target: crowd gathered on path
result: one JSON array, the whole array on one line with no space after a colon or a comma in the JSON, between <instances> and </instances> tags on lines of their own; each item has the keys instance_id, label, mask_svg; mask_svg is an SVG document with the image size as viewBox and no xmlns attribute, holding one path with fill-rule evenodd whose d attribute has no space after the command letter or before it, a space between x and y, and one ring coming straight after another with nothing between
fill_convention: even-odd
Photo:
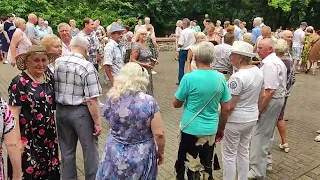
<instances>
[{"instance_id":1,"label":"crowd gathered on path","mask_svg":"<svg viewBox=\"0 0 320 180\"><path fill-rule=\"evenodd\" d=\"M0 99L0 136L6 147L8 154L8 168L4 169L4 161L0 157L0 179L8 178L14 180L30 179L71 180L77 179L76 152L78 139L82 148L84 160L84 172L86 180L131 179L158 179L158 166L164 163L165 134L159 106L154 96L153 77L158 73L152 70L159 62L159 51L154 28L149 17L139 21L135 27L124 25L120 19L104 28L100 19L84 18L79 29L75 20L60 23L57 28L58 36L54 34L48 22L35 14L29 14L27 21L10 13L0 24L1 53L0 58L4 64L9 64L22 72L13 78L8 88L9 102ZM223 169L223 179L230 180L265 179L268 171L272 171L272 159L271 148L274 140L275 128L279 130L281 141L279 148L288 154L290 149L287 140L285 110L291 88L295 82L295 76L301 72L316 74L320 57L320 37L313 27L302 21L296 31L278 29L273 33L260 16L253 20L253 30L246 30L246 22L236 19L232 23L225 21L222 27L220 19L214 24L207 16L203 22L205 29L202 31L196 20L191 21L187 18L177 21L175 32L176 43L177 79L177 90L173 97L173 108L183 108L179 129L179 146L177 158L174 168L177 180L192 179L214 179L213 171L216 167L215 143L221 143L221 149ZM101 115L105 118L110 128L102 155L99 160L98 138L102 131ZM99 101L104 84L111 87L104 102ZM99 78L99 71L103 71L104 79L101 85ZM320 142L320 134L314 140Z\"/></svg>"}]
</instances>

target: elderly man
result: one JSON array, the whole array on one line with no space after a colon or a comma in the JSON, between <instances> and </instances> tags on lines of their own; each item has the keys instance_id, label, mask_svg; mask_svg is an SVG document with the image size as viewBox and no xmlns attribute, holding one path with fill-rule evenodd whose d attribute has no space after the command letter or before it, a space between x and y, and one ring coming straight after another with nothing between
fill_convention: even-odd
<instances>
[{"instance_id":1,"label":"elderly man","mask_svg":"<svg viewBox=\"0 0 320 180\"><path fill-rule=\"evenodd\" d=\"M64 55L70 52L70 43L72 38L71 33L71 28L69 24L63 22L58 25L58 29L59 35L62 41L62 55Z\"/></svg>"},{"instance_id":2,"label":"elderly man","mask_svg":"<svg viewBox=\"0 0 320 180\"><path fill-rule=\"evenodd\" d=\"M257 39L261 34L261 26L260 26L262 22L262 19L260 17L256 17L253 22L253 26L254 28L252 30L252 36L253 34L252 43L255 44L256 44L257 40Z\"/></svg>"},{"instance_id":3,"label":"elderly man","mask_svg":"<svg viewBox=\"0 0 320 180\"><path fill-rule=\"evenodd\" d=\"M102 129L101 125L98 101L98 97L102 95L102 90L98 78L98 73L92 63L86 60L89 43L86 37L82 36L76 36L70 41L71 53L57 59L55 69L55 91L57 106L57 118L58 138L61 149L62 157L62 180L77 180L76 153L78 138L82 147L84 160L85 178L87 180L94 180L98 167L99 160L98 143L98 137L101 133Z\"/></svg>"},{"instance_id":4,"label":"elderly man","mask_svg":"<svg viewBox=\"0 0 320 180\"><path fill-rule=\"evenodd\" d=\"M215 64L212 64L211 67L224 74L227 80L228 80L230 76L233 72L233 67L230 62L230 58L232 47L234 40L234 35L227 33L224 38L224 44L222 44L214 46L214 54Z\"/></svg>"},{"instance_id":5,"label":"elderly man","mask_svg":"<svg viewBox=\"0 0 320 180\"><path fill-rule=\"evenodd\" d=\"M98 73L99 71L98 63L98 59L99 53L98 55L99 42L98 38L95 33L91 33L93 32L95 27L94 22L93 20L89 18L85 18L83 21L83 30L79 32L79 35L85 36L87 39L89 43L88 50L88 60L93 64L97 71Z\"/></svg>"},{"instance_id":6,"label":"elderly man","mask_svg":"<svg viewBox=\"0 0 320 180\"><path fill-rule=\"evenodd\" d=\"M151 24L150 23L150 18L149 17L145 17L144 22L145 24L141 26L146 29L147 29L147 25ZM155 31L152 25L152 33L155 37Z\"/></svg>"},{"instance_id":7,"label":"elderly man","mask_svg":"<svg viewBox=\"0 0 320 180\"><path fill-rule=\"evenodd\" d=\"M302 51L304 46L305 33L304 31L308 25L307 24L306 22L301 22L300 26L301 27L294 32L294 33L292 49L292 54L294 62L294 69L295 69L297 73L299 73L300 67L302 61L301 60Z\"/></svg>"},{"instance_id":8,"label":"elderly man","mask_svg":"<svg viewBox=\"0 0 320 180\"><path fill-rule=\"evenodd\" d=\"M260 41L265 38L270 38L275 42L277 41L277 37L276 39L273 35L272 37L272 32L270 27L268 26L263 26L261 29L261 35L257 38L256 42L257 42L255 46L255 49L257 49L257 47Z\"/></svg>"},{"instance_id":9,"label":"elderly man","mask_svg":"<svg viewBox=\"0 0 320 180\"><path fill-rule=\"evenodd\" d=\"M48 21L44 21L44 26L46 29L48 33L49 34L53 34L53 32L52 28L48 25Z\"/></svg>"},{"instance_id":10,"label":"elderly man","mask_svg":"<svg viewBox=\"0 0 320 180\"><path fill-rule=\"evenodd\" d=\"M293 35L293 34L290 30L286 30L284 31L280 34L280 38L284 39L288 44L289 47L292 47ZM287 56L287 59L291 59L293 61L292 57L292 53L290 48L288 48L288 52L284 55Z\"/></svg>"},{"instance_id":11,"label":"elderly man","mask_svg":"<svg viewBox=\"0 0 320 180\"><path fill-rule=\"evenodd\" d=\"M234 28L235 26L234 33L234 39L235 41L239 41L241 37L242 36L240 27L239 26L241 22L239 19L235 19L234 22Z\"/></svg>"},{"instance_id":12,"label":"elderly man","mask_svg":"<svg viewBox=\"0 0 320 180\"><path fill-rule=\"evenodd\" d=\"M29 38L33 45L41 44L40 43L40 39L39 34L35 26L36 23L37 25L37 16L34 14L29 14L28 17L28 21L26 25L25 33L28 38Z\"/></svg>"},{"instance_id":13,"label":"elderly man","mask_svg":"<svg viewBox=\"0 0 320 180\"><path fill-rule=\"evenodd\" d=\"M265 95L263 99L259 101L259 109L260 117L255 129L252 135L252 139L250 153L250 169L248 176L249 179L256 179L254 178L264 179L266 176L267 164L267 159L269 147L269 143L272 144L269 139L272 139L275 127L282 107L284 103L284 98L286 94L286 89L287 69L285 65L281 59L277 57L274 51L275 42L271 38L267 38L260 41L257 52L262 59L262 64L261 70L263 74L264 78L264 83Z\"/></svg>"},{"instance_id":14,"label":"elderly man","mask_svg":"<svg viewBox=\"0 0 320 180\"><path fill-rule=\"evenodd\" d=\"M104 64L103 62L105 72L108 78L108 82L110 86L113 86L114 78L116 76L120 73L120 69L124 66L124 61L126 50L125 46L123 46L119 44L121 40L123 37L123 32L126 30L121 27L121 26L117 24L113 24L110 29L109 32L111 36L111 38L104 49Z\"/></svg>"},{"instance_id":15,"label":"elderly man","mask_svg":"<svg viewBox=\"0 0 320 180\"><path fill-rule=\"evenodd\" d=\"M180 48L178 60L179 64L178 83L175 84L179 85L181 80L184 75L184 71L185 63L187 59L188 51L190 47L190 46L194 44L196 40L194 35L195 31L194 30L190 28L190 21L187 17L182 20L183 24L183 29L181 32L178 42L178 48Z\"/></svg>"}]
</instances>

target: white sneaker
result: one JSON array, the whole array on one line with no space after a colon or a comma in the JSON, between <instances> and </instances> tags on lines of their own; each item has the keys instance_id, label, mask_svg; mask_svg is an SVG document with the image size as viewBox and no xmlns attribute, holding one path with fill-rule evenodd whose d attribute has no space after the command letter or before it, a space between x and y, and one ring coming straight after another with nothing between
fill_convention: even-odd
<instances>
[{"instance_id":1,"label":"white sneaker","mask_svg":"<svg viewBox=\"0 0 320 180\"><path fill-rule=\"evenodd\" d=\"M257 179L257 177L254 171L252 170L251 169L248 173L248 179Z\"/></svg>"},{"instance_id":2,"label":"white sneaker","mask_svg":"<svg viewBox=\"0 0 320 180\"><path fill-rule=\"evenodd\" d=\"M152 71L151 73L152 75L156 75L158 73L156 71Z\"/></svg>"},{"instance_id":3,"label":"white sneaker","mask_svg":"<svg viewBox=\"0 0 320 180\"><path fill-rule=\"evenodd\" d=\"M2 63L4 64L9 64L9 62L7 60Z\"/></svg>"},{"instance_id":4,"label":"white sneaker","mask_svg":"<svg viewBox=\"0 0 320 180\"><path fill-rule=\"evenodd\" d=\"M284 143L286 144L279 144L279 148L283 150L284 150L284 152L288 153L289 152L289 148L288 143Z\"/></svg>"},{"instance_id":5,"label":"white sneaker","mask_svg":"<svg viewBox=\"0 0 320 180\"><path fill-rule=\"evenodd\" d=\"M267 171L272 171L273 169L272 164L267 164Z\"/></svg>"},{"instance_id":6,"label":"white sneaker","mask_svg":"<svg viewBox=\"0 0 320 180\"><path fill-rule=\"evenodd\" d=\"M315 137L314 141L319 142L320 142L320 135L319 135Z\"/></svg>"}]
</instances>

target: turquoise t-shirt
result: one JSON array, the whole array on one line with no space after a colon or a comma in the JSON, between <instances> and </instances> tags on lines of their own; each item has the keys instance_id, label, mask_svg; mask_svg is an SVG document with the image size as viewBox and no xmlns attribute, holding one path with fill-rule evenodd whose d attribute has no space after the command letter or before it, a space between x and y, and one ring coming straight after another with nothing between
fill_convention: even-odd
<instances>
[{"instance_id":1,"label":"turquoise t-shirt","mask_svg":"<svg viewBox=\"0 0 320 180\"><path fill-rule=\"evenodd\" d=\"M227 102L231 100L231 96L226 82L225 76L215 70L196 70L183 76L178 89L175 95L177 99L184 102L184 109L181 122L181 127L184 127L197 112L210 100L213 95L218 89L220 81L220 77L222 84L219 91L209 104L205 108L183 131L185 133L193 135L212 135L216 134L218 126L219 120L219 115L218 108L220 103Z\"/></svg>"}]
</instances>

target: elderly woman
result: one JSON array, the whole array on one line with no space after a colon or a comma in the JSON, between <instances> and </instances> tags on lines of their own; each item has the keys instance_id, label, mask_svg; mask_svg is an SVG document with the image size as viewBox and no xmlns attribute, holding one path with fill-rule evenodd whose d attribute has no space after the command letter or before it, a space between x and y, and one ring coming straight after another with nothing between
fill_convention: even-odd
<instances>
[{"instance_id":1,"label":"elderly woman","mask_svg":"<svg viewBox=\"0 0 320 180\"><path fill-rule=\"evenodd\" d=\"M119 75L115 78L114 85L107 94L106 102L104 108L104 114L111 129L105 144L105 148L103 153L101 162L97 173L96 180L115 179L157 179L157 165L163 164L164 158L164 151L165 141L164 130L158 105L155 99L151 96L146 94L148 79L148 71L137 63L129 62L121 70Z\"/></svg>"},{"instance_id":2,"label":"elderly woman","mask_svg":"<svg viewBox=\"0 0 320 180\"><path fill-rule=\"evenodd\" d=\"M69 22L69 24L71 28L71 36L74 37L80 32L78 28L76 26L76 21L73 19L72 18Z\"/></svg>"},{"instance_id":3,"label":"elderly woman","mask_svg":"<svg viewBox=\"0 0 320 180\"><path fill-rule=\"evenodd\" d=\"M194 177L204 177L209 180L213 180L212 168L214 145L215 147L215 140L219 141L223 138L223 133L230 109L229 104L231 97L227 86L225 77L220 73L210 67L210 65L214 59L214 51L213 44L209 42L200 42L194 50L195 60L198 70L191 73L186 74L182 79L173 101L173 106L178 109L184 105L182 117L180 124L181 136L178 154L178 158L175 165L175 169L177 174L176 179L180 180L184 180L185 172L187 170L188 179L194 179ZM220 119L218 108L220 103L221 107Z\"/></svg>"},{"instance_id":4,"label":"elderly woman","mask_svg":"<svg viewBox=\"0 0 320 180\"><path fill-rule=\"evenodd\" d=\"M142 67L146 68L149 74L149 82L147 88L147 94L154 96L153 95L153 85L152 74L151 72L154 66L154 65L158 64L158 61L152 57L152 53L149 49L147 43L147 35L148 31L144 28L140 28L136 33L136 42L133 47L132 49L131 60L132 62L136 62L142 66Z\"/></svg>"},{"instance_id":5,"label":"elderly woman","mask_svg":"<svg viewBox=\"0 0 320 180\"><path fill-rule=\"evenodd\" d=\"M289 151L289 146L287 142L286 135L286 129L284 117L284 113L288 97L290 96L290 89L295 82L295 74L292 61L290 59L286 54L288 51L289 47L287 42L283 39L280 39L276 41L275 50L277 56L283 61L286 66L287 70L287 79L286 94L285 101L279 116L278 120L277 125L281 139L281 144L279 145L280 149L281 149L288 153Z\"/></svg>"},{"instance_id":6,"label":"elderly woman","mask_svg":"<svg viewBox=\"0 0 320 180\"><path fill-rule=\"evenodd\" d=\"M61 39L57 36L53 34L50 34L46 35L41 39L40 44L41 46L45 47L47 52L49 53L53 53L57 55L59 58L62 54L62 43ZM54 61L48 65L48 67L52 73L54 73L55 61Z\"/></svg>"},{"instance_id":7,"label":"elderly woman","mask_svg":"<svg viewBox=\"0 0 320 180\"><path fill-rule=\"evenodd\" d=\"M0 179L8 179L5 177L4 166L5 168L2 154L3 150L2 145L4 143L8 154L12 164L13 173L12 178L13 176L13 180L20 180L22 176L21 161L21 154L20 150L23 150L22 145L21 143L17 145L19 134L19 133L16 129L16 122L14 119L12 112L10 111L8 106L6 102L0 97Z\"/></svg>"},{"instance_id":8,"label":"elderly woman","mask_svg":"<svg viewBox=\"0 0 320 180\"><path fill-rule=\"evenodd\" d=\"M262 73L258 67L254 65L251 65L251 58L255 56L253 52L253 46L243 41L235 41L233 44L230 59L231 64L239 70L231 76L228 82L229 91L232 96L230 103L230 114L225 129L221 148L223 167L223 179L229 180L233 179L244 180L248 180L249 162L249 145L251 133L258 119L259 114L258 103L263 97L264 93L263 84L263 77ZM238 171L238 178L235 177Z\"/></svg>"},{"instance_id":9,"label":"elderly woman","mask_svg":"<svg viewBox=\"0 0 320 180\"><path fill-rule=\"evenodd\" d=\"M304 45L302 53L302 61L307 67L305 73L308 74L310 70L311 66L312 68L312 75L315 75L316 70L318 61L314 60L309 60L309 54L310 50L313 45L314 42L318 36L315 32L314 34L314 28L311 26L310 26L306 28L305 33L305 38Z\"/></svg>"},{"instance_id":10,"label":"elderly woman","mask_svg":"<svg viewBox=\"0 0 320 180\"><path fill-rule=\"evenodd\" d=\"M146 25L146 28L148 32L147 35L147 41L148 47L152 54L152 58L157 59L158 59L159 49L159 47L157 43L156 38L153 31L153 26L151 24L147 24L149 25ZM152 74L157 74L157 72L156 71L152 71Z\"/></svg>"},{"instance_id":11,"label":"elderly woman","mask_svg":"<svg viewBox=\"0 0 320 180\"><path fill-rule=\"evenodd\" d=\"M41 46L31 46L27 52L16 56L17 68L23 72L12 79L9 89L9 107L13 114L16 120L20 120L16 127L20 134L21 138L21 142L25 148L22 155L22 166L23 174L22 179L60 179L60 168L58 154L58 143L55 123L53 111L55 107L54 103L53 74L49 71L47 69L48 64L54 61L57 55L51 53L47 53L46 49ZM10 160L8 163L8 176L12 178L12 168Z\"/></svg>"},{"instance_id":12,"label":"elderly woman","mask_svg":"<svg viewBox=\"0 0 320 180\"><path fill-rule=\"evenodd\" d=\"M94 22L94 23L96 27L96 36L98 37L99 41L99 51L98 49L99 54L103 55L104 53L104 49L105 43L104 39L107 35L104 28L103 27L102 25L101 27L101 23L100 19L96 19Z\"/></svg>"},{"instance_id":13,"label":"elderly woman","mask_svg":"<svg viewBox=\"0 0 320 180\"><path fill-rule=\"evenodd\" d=\"M176 23L175 35L176 41L176 55L175 59L177 62L178 58L179 50L178 46L178 42L182 29L182 21L180 20L179 19Z\"/></svg>"},{"instance_id":14,"label":"elderly woman","mask_svg":"<svg viewBox=\"0 0 320 180\"><path fill-rule=\"evenodd\" d=\"M42 38L43 36L48 34L48 32L45 26L44 25L44 19L41 17L39 17L38 20L38 26L37 24L36 28L38 32L39 37Z\"/></svg>"},{"instance_id":15,"label":"elderly woman","mask_svg":"<svg viewBox=\"0 0 320 180\"><path fill-rule=\"evenodd\" d=\"M245 33L240 39L240 41L243 41L248 43L252 45L253 45L252 42L252 37L253 39L252 33Z\"/></svg>"},{"instance_id":16,"label":"elderly woman","mask_svg":"<svg viewBox=\"0 0 320 180\"><path fill-rule=\"evenodd\" d=\"M202 32L197 32L195 33L196 43L189 48L188 53L186 64L186 68L185 68L187 72L191 72L197 69L196 62L194 60L194 56L193 52L195 48L196 48L199 43L206 40L206 37L204 33Z\"/></svg>"},{"instance_id":17,"label":"elderly woman","mask_svg":"<svg viewBox=\"0 0 320 180\"><path fill-rule=\"evenodd\" d=\"M214 32L216 37L215 41L216 40L218 44L221 44L221 42L223 34L223 27L221 27L221 21L219 20L216 21L216 26Z\"/></svg>"},{"instance_id":18,"label":"elderly woman","mask_svg":"<svg viewBox=\"0 0 320 180\"><path fill-rule=\"evenodd\" d=\"M10 46L10 52L8 56L9 61L11 62L12 66L15 66L16 64L15 57L20 54L27 52L28 49L31 45L32 47L32 42L30 40L24 32L26 28L26 23L24 19L20 18L16 18L14 22L15 22L16 30L14 34L13 35L12 40Z\"/></svg>"},{"instance_id":19,"label":"elderly woman","mask_svg":"<svg viewBox=\"0 0 320 180\"><path fill-rule=\"evenodd\" d=\"M9 47L14 33L16 29L16 28L13 21L14 21L15 18L13 14L9 14L7 17L7 20L3 23L4 29L3 27L3 31L0 35L0 40L2 44L1 48L3 53L4 53L4 62L5 64L9 63L7 59L8 54L9 50Z\"/></svg>"}]
</instances>

